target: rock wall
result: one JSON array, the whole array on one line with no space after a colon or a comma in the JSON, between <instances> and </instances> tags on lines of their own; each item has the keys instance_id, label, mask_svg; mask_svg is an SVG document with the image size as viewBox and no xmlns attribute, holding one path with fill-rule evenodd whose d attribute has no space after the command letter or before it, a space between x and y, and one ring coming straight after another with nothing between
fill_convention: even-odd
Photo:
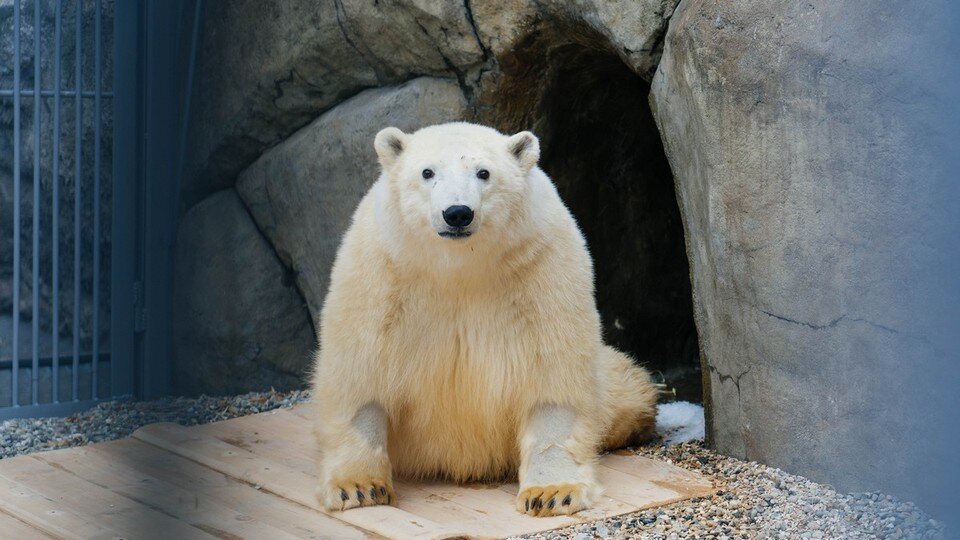
<instances>
[{"instance_id":1,"label":"rock wall","mask_svg":"<svg viewBox=\"0 0 960 540\"><path fill-rule=\"evenodd\" d=\"M702 360L711 444L727 453L773 464L848 489L885 489L920 498L931 474L917 454L950 462L943 445L922 446L937 435L924 413L958 407L932 357L947 358L938 335L947 302L931 282L951 198L936 188L938 147L930 135L941 131L943 115L932 103L948 103L934 81L956 62L926 63L915 59L944 58L943 1L862 4L760 0L736 3L695 0L589 1L468 0L461 5L405 0L378 2L206 2L183 201L189 217L181 225L178 294L186 306L242 260L231 251L244 245L263 270L236 269L245 286L282 297L268 314L292 328L306 328L322 306L330 264L356 203L377 175L372 136L388 123L410 130L426 124L459 119L482 121L506 131L532 128L543 137L543 165L567 197L597 256L598 292L606 337L646 361ZM261 304L244 296L209 296L206 317L236 331L228 334L178 316L178 359L190 391L207 391L244 361L261 371L250 387L284 380L307 364L312 343L292 339L288 354L300 366L246 360L243 352L204 355L204 351L247 351ZM192 279L191 250L200 249L221 268ZM229 242L211 241L223 228L218 212L237 216ZM276 288L282 274L296 287Z\"/></svg>"},{"instance_id":2,"label":"rock wall","mask_svg":"<svg viewBox=\"0 0 960 540\"><path fill-rule=\"evenodd\" d=\"M218 395L243 393L253 388L289 389L299 387L314 344L313 331L307 311L290 275L268 242L260 233L236 192L231 188L210 195L183 216L176 247L174 304L176 308L174 381L177 387L184 393Z\"/></svg>"},{"instance_id":3,"label":"rock wall","mask_svg":"<svg viewBox=\"0 0 960 540\"><path fill-rule=\"evenodd\" d=\"M470 25L466 9L448 2L387 2L381 3L302 0L275 2L243 0L205 3L203 16L202 53L198 60L194 100L196 107L190 133L191 146L186 159L183 196L188 207L211 192L233 185L237 174L266 150L335 105L365 89L396 84L423 75L454 77L480 64L484 55Z\"/></svg>"},{"instance_id":4,"label":"rock wall","mask_svg":"<svg viewBox=\"0 0 960 540\"><path fill-rule=\"evenodd\" d=\"M752 1L736 3L684 0L672 19L650 97L676 181L684 223L706 379L711 444L723 453L767 463L849 490L885 489L915 499L925 499L934 476L926 457L944 449L935 442L957 400L944 393L943 350L937 350L938 294L930 279L950 244L937 244L952 213L944 207L940 167L946 152L936 145L944 101L937 101L943 85L935 63L916 60L940 58L947 42L942 23L944 4L920 2L855 4L824 2Z\"/></svg>"},{"instance_id":5,"label":"rock wall","mask_svg":"<svg viewBox=\"0 0 960 540\"><path fill-rule=\"evenodd\" d=\"M380 3L302 0L272 3L244 0L205 3L182 196L183 207L211 215L229 208L222 203L208 204L210 197L222 198L222 190L236 189L257 227L232 234L252 237L231 241L251 245L259 234L266 238L308 309L309 316L287 302L290 319L316 320L322 304L334 255L356 204L379 174L372 140L378 130L390 124L411 131L426 125L449 121L479 119L519 130L528 127L513 112L531 102L523 95L503 99L504 81L535 63L533 57L516 58L513 43L533 33L549 36L550 47L577 44L585 49L599 46L632 77L634 70L649 78L674 1L513 3L505 6L495 2L436 3L411 0ZM219 333L191 317L174 316L179 392L225 390L220 384L232 368L221 353L203 355L204 348L243 351L250 340L239 332ZM181 248L177 264L178 299L207 298L206 315L224 326L254 332L237 305L251 305L240 298L207 295L214 272L199 280L179 268L193 263ZM237 261L231 244L210 242L208 227L221 227L216 219L194 217L181 223L178 244L206 250L203 258ZM273 273L259 272L244 279L253 287L273 287ZM309 365L309 345L295 355L303 368ZM269 375L250 381L250 389L272 384ZM528 90L552 75L542 73L529 78ZM291 371L276 370L277 384L286 384ZM274 369L270 362L258 364L268 373Z\"/></svg>"},{"instance_id":6,"label":"rock wall","mask_svg":"<svg viewBox=\"0 0 960 540\"><path fill-rule=\"evenodd\" d=\"M677 0L641 0L515 1L468 0L460 3L405 0L390 2L345 2L341 0L290 0L282 2L243 0L204 4L201 48L193 97L195 108L189 135L191 145L186 160L183 198L188 207L208 194L233 184L237 174L266 150L339 103L365 89L394 85L423 75L456 79L471 102L500 71L499 61L521 38L559 24L576 26L609 42L609 48L647 78L659 57L662 35Z\"/></svg>"}]
</instances>

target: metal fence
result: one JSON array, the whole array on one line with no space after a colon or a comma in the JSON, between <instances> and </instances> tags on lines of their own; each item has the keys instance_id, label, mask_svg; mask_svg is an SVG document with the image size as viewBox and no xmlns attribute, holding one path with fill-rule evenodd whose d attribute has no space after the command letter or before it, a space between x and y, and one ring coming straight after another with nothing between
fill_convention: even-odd
<instances>
[{"instance_id":1,"label":"metal fence","mask_svg":"<svg viewBox=\"0 0 960 540\"><path fill-rule=\"evenodd\" d=\"M185 149L193 66L197 51L201 0L0 0L0 418L59 415L86 408L101 400L125 396L148 399L168 394L170 387L173 250L179 206L179 182Z\"/></svg>"},{"instance_id":2,"label":"metal fence","mask_svg":"<svg viewBox=\"0 0 960 540\"><path fill-rule=\"evenodd\" d=\"M136 136L115 125L114 89L125 74L129 79L130 67L116 64L114 52L120 45L113 30L124 23L125 11L108 0L15 0L0 4L6 17L1 31L10 38L3 63L11 67L0 91L0 109L12 112L12 126L0 125L0 136L10 136L9 183L12 190L2 209L11 239L3 248L10 273L0 273L0 302L10 302L9 320L0 319L0 418L60 414L87 407L101 399L129 395L133 392L133 361L129 336L121 335L129 325L115 325L113 306L122 305L117 315L130 316L126 305L134 293L128 238L135 226L134 212L124 206L132 199L134 176L124 138ZM119 247L112 239L122 236Z\"/></svg>"}]
</instances>

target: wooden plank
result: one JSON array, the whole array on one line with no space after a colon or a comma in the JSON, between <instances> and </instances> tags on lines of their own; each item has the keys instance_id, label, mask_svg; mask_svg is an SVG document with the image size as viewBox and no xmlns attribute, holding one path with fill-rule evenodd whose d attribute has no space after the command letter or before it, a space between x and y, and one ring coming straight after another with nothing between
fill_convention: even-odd
<instances>
[{"instance_id":1,"label":"wooden plank","mask_svg":"<svg viewBox=\"0 0 960 540\"><path fill-rule=\"evenodd\" d=\"M663 488L647 480L623 473L602 465L597 468L598 479L603 487L605 495L639 509L665 504L684 498L672 490Z\"/></svg>"},{"instance_id":2,"label":"wooden plank","mask_svg":"<svg viewBox=\"0 0 960 540\"><path fill-rule=\"evenodd\" d=\"M315 537L318 533L322 537L348 538L368 535L339 520L261 490L253 489L248 485L219 472L135 439L128 439L109 446L105 445L99 448L106 456L116 459L127 459L131 467L155 477L161 477L185 490L210 497L236 511L264 522L300 537Z\"/></svg>"},{"instance_id":3,"label":"wooden plank","mask_svg":"<svg viewBox=\"0 0 960 540\"><path fill-rule=\"evenodd\" d=\"M683 498L688 498L708 496L714 493L716 489L712 482L701 474L666 463L627 452L621 453L613 453L603 456L601 462L602 466L624 474L650 482L664 489L672 491Z\"/></svg>"},{"instance_id":4,"label":"wooden plank","mask_svg":"<svg viewBox=\"0 0 960 540\"><path fill-rule=\"evenodd\" d=\"M290 468L312 475L317 475L316 463L318 452L313 439L312 426L283 408L265 413L205 425L201 428L205 434L259 455L268 457Z\"/></svg>"},{"instance_id":5,"label":"wooden plank","mask_svg":"<svg viewBox=\"0 0 960 540\"><path fill-rule=\"evenodd\" d=\"M641 460L641 465L625 463L635 475L621 473L603 465L598 468L599 479L604 487L604 494L594 506L573 516L538 518L518 513L515 509L515 499L518 489L516 483L499 485L496 489L478 489L474 486L459 486L445 482L411 483L397 479L394 484L398 494L398 507L448 526L455 525L481 535L500 536L546 530L631 512L685 498L682 494L651 482L656 479L664 479L674 475L693 474L668 464L633 455L626 461ZM273 458L281 455L288 465L307 474L315 474L316 448L307 414L311 409L301 405L294 408L207 425L201 429L213 436L262 456ZM623 456L603 456L605 460Z\"/></svg>"},{"instance_id":6,"label":"wooden plank","mask_svg":"<svg viewBox=\"0 0 960 540\"><path fill-rule=\"evenodd\" d=\"M381 506L325 513L313 495L317 454L309 416L313 410L303 405L290 410L281 410L190 428L165 423L142 428L130 439L0 461L0 537L10 532L69 538L155 537L360 537L370 534L404 538L459 536L463 534L500 537L543 531L713 493L714 485L701 475L655 460L627 454L603 455L597 471L606 493L595 507L571 517L535 518L514 511L517 484L473 485L395 480L399 507Z\"/></svg>"},{"instance_id":7,"label":"wooden plank","mask_svg":"<svg viewBox=\"0 0 960 540\"><path fill-rule=\"evenodd\" d=\"M13 516L3 512L2 508L0 508L0 533L3 537L26 540L54 538L51 534L44 532Z\"/></svg>"},{"instance_id":8,"label":"wooden plank","mask_svg":"<svg viewBox=\"0 0 960 540\"><path fill-rule=\"evenodd\" d=\"M53 535L71 538L113 538L118 536L132 538L159 538L209 539L214 537L200 530L148 507L96 485L30 456L4 461L0 474L5 486L4 510Z\"/></svg>"},{"instance_id":9,"label":"wooden plank","mask_svg":"<svg viewBox=\"0 0 960 540\"><path fill-rule=\"evenodd\" d=\"M284 410L276 410L268 413L209 424L200 428L206 434L265 458L276 460L291 468L311 477L315 477L317 469L316 460L318 454L309 422ZM489 520L487 515L425 491L418 486L396 479L394 486L398 498L394 506L410 513L441 524L454 523L472 531L481 526L479 522Z\"/></svg>"},{"instance_id":10,"label":"wooden plank","mask_svg":"<svg viewBox=\"0 0 960 540\"><path fill-rule=\"evenodd\" d=\"M294 538L364 538L364 533L341 522L270 494L257 490L216 472L137 440L128 439L79 448L36 454L37 458L112 491L154 508L219 537ZM211 485L218 487L216 492L210 489Z\"/></svg>"},{"instance_id":11,"label":"wooden plank","mask_svg":"<svg viewBox=\"0 0 960 540\"><path fill-rule=\"evenodd\" d=\"M702 475L673 465L634 454L628 451L619 451L601 456L599 465L630 476L616 475L601 470L599 475L609 480L614 492L621 493L624 482L632 484L631 476L653 484L687 498L712 495L716 490L711 481ZM284 411L309 422L314 410L308 404L300 404ZM630 500L641 501L637 497L627 496ZM655 492L666 496L667 492ZM512 493L516 493L515 485ZM649 501L642 500L645 505ZM648 492L653 496L653 492Z\"/></svg>"},{"instance_id":12,"label":"wooden plank","mask_svg":"<svg viewBox=\"0 0 960 540\"><path fill-rule=\"evenodd\" d=\"M589 521L669 504L692 497L707 496L715 492L712 483L697 473L680 468L673 465L629 453L629 455L611 454L602 455L597 468L598 480L603 488L603 495L594 507L576 514L578 521ZM518 493L517 483L499 485L499 490L514 496Z\"/></svg>"},{"instance_id":13,"label":"wooden plank","mask_svg":"<svg viewBox=\"0 0 960 540\"><path fill-rule=\"evenodd\" d=\"M316 474L316 458L318 454L313 437L310 424L301 417L286 410L277 410L267 414L251 416L203 426L203 432L265 458L275 459L280 455L286 465L311 476ZM459 495L472 490L447 483L441 491L439 484L429 488L424 484L395 479L394 486L397 496L396 507L438 523L489 536L507 536L516 527L504 529L501 521L491 521L489 510L476 503L471 504ZM518 514L511 499L502 509L511 516L519 516L531 521L526 525L544 527L544 522L532 517ZM571 518L548 518L556 528L579 521Z\"/></svg>"},{"instance_id":14,"label":"wooden plank","mask_svg":"<svg viewBox=\"0 0 960 540\"><path fill-rule=\"evenodd\" d=\"M97 524L89 518L67 510L61 503L37 493L22 483L10 481L0 474L0 498L3 502L3 511L55 537L69 539L102 538L113 538L116 533ZM2 462L3 468L16 467L19 461L27 458L11 458Z\"/></svg>"},{"instance_id":15,"label":"wooden plank","mask_svg":"<svg viewBox=\"0 0 960 540\"><path fill-rule=\"evenodd\" d=\"M661 506L694 497L710 495L716 491L712 483L696 473L672 465L633 454L623 455L614 453L604 456L598 469L601 481L605 484L606 494L634 506L638 509L646 509Z\"/></svg>"},{"instance_id":16,"label":"wooden plank","mask_svg":"<svg viewBox=\"0 0 960 540\"><path fill-rule=\"evenodd\" d=\"M428 492L471 508L488 516L477 531L482 534L492 536L509 536L523 533L517 531L535 532L570 526L586 520L578 516L533 517L519 512L515 509L517 491L516 484L485 484L459 485L446 482L435 481L416 485Z\"/></svg>"},{"instance_id":17,"label":"wooden plank","mask_svg":"<svg viewBox=\"0 0 960 540\"><path fill-rule=\"evenodd\" d=\"M310 422L313 418L313 413L314 409L310 405L309 403L302 403L289 408L283 410Z\"/></svg>"},{"instance_id":18,"label":"wooden plank","mask_svg":"<svg viewBox=\"0 0 960 540\"><path fill-rule=\"evenodd\" d=\"M146 426L133 433L135 438L186 458L275 494L313 509L325 512L313 495L315 477L244 449L205 434L200 427L188 429L174 424L163 423ZM462 532L449 529L427 519L392 506L374 506L329 514L338 519L384 536L417 537L450 537L463 536Z\"/></svg>"}]
</instances>

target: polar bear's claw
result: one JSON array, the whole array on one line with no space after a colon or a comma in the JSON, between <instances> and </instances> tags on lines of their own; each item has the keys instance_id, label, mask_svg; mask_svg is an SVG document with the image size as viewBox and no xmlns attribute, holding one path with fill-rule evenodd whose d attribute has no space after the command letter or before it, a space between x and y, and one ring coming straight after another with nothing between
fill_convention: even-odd
<instances>
[{"instance_id":1,"label":"polar bear's claw","mask_svg":"<svg viewBox=\"0 0 960 540\"><path fill-rule=\"evenodd\" d=\"M541 486L532 486L524 489L518 494L517 503L517 508L521 513L541 517L573 514L588 507L585 495L588 487L580 484L563 483Z\"/></svg>"},{"instance_id":2,"label":"polar bear's claw","mask_svg":"<svg viewBox=\"0 0 960 540\"><path fill-rule=\"evenodd\" d=\"M389 505L396 499L391 482L380 478L365 478L358 481L348 481L334 482L329 485L322 484L317 487L316 494L318 500L327 510L336 511L341 511L353 508L378 505Z\"/></svg>"}]
</instances>

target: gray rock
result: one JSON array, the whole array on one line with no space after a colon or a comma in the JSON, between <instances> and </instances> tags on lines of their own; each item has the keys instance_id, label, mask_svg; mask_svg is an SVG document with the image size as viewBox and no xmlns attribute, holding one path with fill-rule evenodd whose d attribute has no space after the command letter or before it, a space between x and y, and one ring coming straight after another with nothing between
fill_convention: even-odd
<instances>
[{"instance_id":1,"label":"gray rock","mask_svg":"<svg viewBox=\"0 0 960 540\"><path fill-rule=\"evenodd\" d=\"M188 207L209 192L231 186L237 173L260 155L324 111L365 88L395 84L420 75L456 77L469 99L497 85L498 59L510 55L517 43L541 27L563 28L570 42L582 33L600 39L638 73L648 76L659 59L662 37L677 0L645 0L641 2L594 0L502 3L486 0L457 3L405 0L398 2L356 2L301 0L277 3L246 0L231 2L208 2L204 8L201 46L197 63L190 133L191 144L186 158L183 199Z\"/></svg>"},{"instance_id":2,"label":"gray rock","mask_svg":"<svg viewBox=\"0 0 960 540\"><path fill-rule=\"evenodd\" d=\"M203 14L202 47L198 58L190 132L191 147L186 159L183 198L188 206L212 191L232 185L236 175L262 153L334 105L364 89L398 83L418 75L461 75L484 58L463 6L442 2L353 2L302 0L271 2L244 0L206 3Z\"/></svg>"},{"instance_id":3,"label":"gray rock","mask_svg":"<svg viewBox=\"0 0 960 540\"><path fill-rule=\"evenodd\" d=\"M463 4L450 2L426 2L415 0L406 0L398 2L337 2L343 34L375 71L381 83L407 77L411 74L443 74L454 75L483 60L484 51L471 23L468 12Z\"/></svg>"},{"instance_id":4,"label":"gray rock","mask_svg":"<svg viewBox=\"0 0 960 540\"><path fill-rule=\"evenodd\" d=\"M174 316L175 384L177 391L186 394L222 395L257 389L287 389L302 386L304 371L310 364L315 341L309 315L297 290L270 246L258 230L233 188L210 196L190 210L181 220L176 249Z\"/></svg>"},{"instance_id":5,"label":"gray rock","mask_svg":"<svg viewBox=\"0 0 960 540\"><path fill-rule=\"evenodd\" d=\"M276 249L283 262L291 268L313 316L318 316L327 287L330 270L339 244L357 204L378 176L379 167L373 145L374 136L383 127L394 126L409 132L426 125L462 119L467 114L465 98L456 82L446 79L420 78L396 87L368 90L336 107L267 152L239 176L237 188L261 229Z\"/></svg>"},{"instance_id":6,"label":"gray rock","mask_svg":"<svg viewBox=\"0 0 960 540\"><path fill-rule=\"evenodd\" d=\"M494 56L500 57L508 52L538 25L562 25L572 33L593 32L602 37L634 71L640 74L649 74L659 61L662 37L669 19L679 0L577 0L573 1L553 0L534 2L523 0L472 0L469 4L480 39Z\"/></svg>"},{"instance_id":7,"label":"gray rock","mask_svg":"<svg viewBox=\"0 0 960 540\"><path fill-rule=\"evenodd\" d=\"M672 18L663 57L653 82L651 101L676 181L691 267L695 310L708 386L711 443L723 453L760 461L847 489L883 489L922 500L926 483L937 475L938 460L916 456L949 456L936 422L950 422L957 398L943 394L943 352L935 347L945 301L930 277L943 261L945 231L955 230L937 163L944 150L930 134L943 129L938 61L946 47L944 2L870 3L870 8L851 3L758 1L738 3L684 0Z\"/></svg>"}]
</instances>

